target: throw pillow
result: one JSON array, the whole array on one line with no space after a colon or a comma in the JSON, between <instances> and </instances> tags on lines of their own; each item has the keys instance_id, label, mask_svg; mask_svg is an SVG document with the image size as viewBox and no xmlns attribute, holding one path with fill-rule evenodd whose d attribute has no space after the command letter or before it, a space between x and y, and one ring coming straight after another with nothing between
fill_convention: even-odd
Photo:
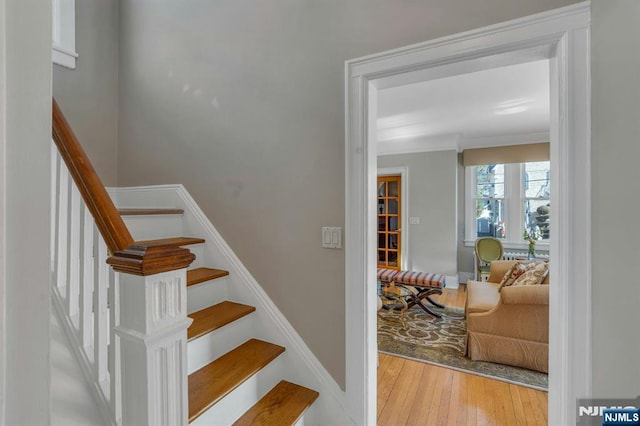
<instances>
[{"instance_id":1,"label":"throw pillow","mask_svg":"<svg viewBox=\"0 0 640 426\"><path fill-rule=\"evenodd\" d=\"M548 274L548 264L545 262L530 262L525 265L525 269L523 273L513 282L512 286L531 285L537 285L542 283Z\"/></svg>"},{"instance_id":2,"label":"throw pillow","mask_svg":"<svg viewBox=\"0 0 640 426\"><path fill-rule=\"evenodd\" d=\"M513 285L513 284L518 277L524 273L524 269L521 268L521 262L516 262L505 274L502 279L499 286L499 291L504 287Z\"/></svg>"}]
</instances>

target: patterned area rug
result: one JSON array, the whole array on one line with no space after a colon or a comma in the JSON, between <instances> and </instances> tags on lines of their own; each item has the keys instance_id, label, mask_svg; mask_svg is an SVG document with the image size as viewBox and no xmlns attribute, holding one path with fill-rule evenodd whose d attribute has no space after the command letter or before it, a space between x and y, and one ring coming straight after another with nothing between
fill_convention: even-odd
<instances>
[{"instance_id":1,"label":"patterned area rug","mask_svg":"<svg viewBox=\"0 0 640 426\"><path fill-rule=\"evenodd\" d=\"M443 314L442 318L436 318L427 314L416 305L405 312L406 331L400 323L400 313L391 309L380 309L378 317L378 348L380 352L396 355L442 366L449 368L546 391L548 387L548 375L540 372L494 363L479 361L473 361L465 357L466 327L463 308L446 307L445 309L433 308L433 310Z\"/></svg>"}]
</instances>

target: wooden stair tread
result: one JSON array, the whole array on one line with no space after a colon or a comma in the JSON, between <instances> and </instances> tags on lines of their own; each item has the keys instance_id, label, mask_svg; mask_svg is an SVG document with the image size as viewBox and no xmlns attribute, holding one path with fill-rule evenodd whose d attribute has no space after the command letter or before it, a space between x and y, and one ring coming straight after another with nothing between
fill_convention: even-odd
<instances>
[{"instance_id":1,"label":"wooden stair tread","mask_svg":"<svg viewBox=\"0 0 640 426\"><path fill-rule=\"evenodd\" d=\"M261 399L235 422L233 426L268 425L294 425L311 405L319 395L319 393L308 388L285 381L281 381Z\"/></svg>"},{"instance_id":2,"label":"wooden stair tread","mask_svg":"<svg viewBox=\"0 0 640 426\"><path fill-rule=\"evenodd\" d=\"M135 241L136 245L154 246L167 245L172 245L183 246L187 245L200 244L205 242L205 240L201 238L187 237L173 237L169 238L166 238L150 240Z\"/></svg>"},{"instance_id":3,"label":"wooden stair tread","mask_svg":"<svg viewBox=\"0 0 640 426\"><path fill-rule=\"evenodd\" d=\"M255 307L228 301L225 301L188 315L194 321L188 329L188 340L195 339L224 326L255 311Z\"/></svg>"},{"instance_id":4,"label":"wooden stair tread","mask_svg":"<svg viewBox=\"0 0 640 426\"><path fill-rule=\"evenodd\" d=\"M187 286L189 286L197 284L230 275L228 271L218 269L202 267L200 268L196 268L192 270L187 270Z\"/></svg>"},{"instance_id":5,"label":"wooden stair tread","mask_svg":"<svg viewBox=\"0 0 640 426\"><path fill-rule=\"evenodd\" d=\"M195 372L189 375L188 381L189 397L189 421L191 422L213 405L236 388L285 351L284 347L255 339L251 339Z\"/></svg>"},{"instance_id":6,"label":"wooden stair tread","mask_svg":"<svg viewBox=\"0 0 640 426\"><path fill-rule=\"evenodd\" d=\"M174 208L119 208L118 213L122 216L149 215L168 215L183 214L185 210Z\"/></svg>"}]
</instances>

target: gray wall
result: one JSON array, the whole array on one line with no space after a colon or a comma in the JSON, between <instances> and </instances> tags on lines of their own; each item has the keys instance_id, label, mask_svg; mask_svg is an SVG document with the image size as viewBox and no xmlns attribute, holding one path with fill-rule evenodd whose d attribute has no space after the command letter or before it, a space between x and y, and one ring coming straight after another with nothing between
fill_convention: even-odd
<instances>
[{"instance_id":1,"label":"gray wall","mask_svg":"<svg viewBox=\"0 0 640 426\"><path fill-rule=\"evenodd\" d=\"M0 61L3 68L0 72L0 130L0 193L2 198L0 209L0 300L2 304L0 322L0 362L4 358L5 364L0 366L0 386L4 385L5 399L0 401L0 423L10 425L49 425L49 348L50 282L49 271L51 108L51 55L52 37L51 2L36 0L1 0L0 5Z\"/></svg>"},{"instance_id":2,"label":"gray wall","mask_svg":"<svg viewBox=\"0 0 640 426\"><path fill-rule=\"evenodd\" d=\"M403 235L408 236L409 248L408 265L402 265L403 269L439 273L451 276L457 274L457 214L456 210L457 188L457 151L448 151L428 152L378 156L378 168L406 166L408 170L408 217L420 217L420 224L413 225L402 223Z\"/></svg>"},{"instance_id":3,"label":"gray wall","mask_svg":"<svg viewBox=\"0 0 640 426\"><path fill-rule=\"evenodd\" d=\"M76 50L79 55L76 70L71 70L55 64L53 72L53 92L56 99L100 177L105 185L113 186L117 184L117 97L118 89L117 74L118 30L118 0L76 0Z\"/></svg>"},{"instance_id":4,"label":"gray wall","mask_svg":"<svg viewBox=\"0 0 640 426\"><path fill-rule=\"evenodd\" d=\"M344 386L345 310L340 295L344 294L344 251L321 249L321 226L344 226L344 60L495 23L574 3L574 0L435 0L413 1L377 0L323 1L301 0L216 0L194 0L187 3L170 0L120 0L118 184L123 185L183 183L261 285L339 384Z\"/></svg>"},{"instance_id":5,"label":"gray wall","mask_svg":"<svg viewBox=\"0 0 640 426\"><path fill-rule=\"evenodd\" d=\"M637 214L640 209L637 186L640 179L638 160L640 156L640 51L637 44L640 39L640 3L636 0L594 0L592 4L592 176L593 297L593 377L594 395L600 397L636 397L639 393L638 383L640 378L640 344L637 338L640 321L640 288L636 278L640 276Z\"/></svg>"}]
</instances>

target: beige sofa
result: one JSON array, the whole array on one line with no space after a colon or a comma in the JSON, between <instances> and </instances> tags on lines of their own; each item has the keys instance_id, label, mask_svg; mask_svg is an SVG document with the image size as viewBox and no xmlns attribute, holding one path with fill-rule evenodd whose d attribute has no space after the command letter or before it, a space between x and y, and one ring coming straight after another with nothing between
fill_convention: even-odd
<instances>
[{"instance_id":1,"label":"beige sofa","mask_svg":"<svg viewBox=\"0 0 640 426\"><path fill-rule=\"evenodd\" d=\"M473 360L479 360L511 365L548 373L549 295L548 277L541 285L505 287L498 291L500 280L516 261L493 261L491 265L490 275L487 282L467 281L467 300L465 310L467 322L467 355Z\"/></svg>"}]
</instances>

